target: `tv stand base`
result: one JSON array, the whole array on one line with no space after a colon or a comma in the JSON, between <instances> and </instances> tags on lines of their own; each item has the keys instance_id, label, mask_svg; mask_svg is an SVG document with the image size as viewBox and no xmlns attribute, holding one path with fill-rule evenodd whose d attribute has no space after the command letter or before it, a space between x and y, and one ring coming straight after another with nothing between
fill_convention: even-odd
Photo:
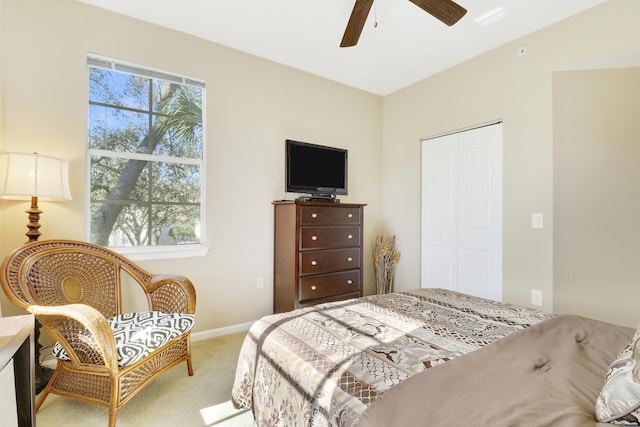
<instances>
[{"instance_id":1,"label":"tv stand base","mask_svg":"<svg viewBox=\"0 0 640 427\"><path fill-rule=\"evenodd\" d=\"M296 201L311 202L323 202L336 203L340 203L340 200L335 197L334 195L323 196L319 196L315 195L317 196L301 196L297 198L296 197Z\"/></svg>"}]
</instances>

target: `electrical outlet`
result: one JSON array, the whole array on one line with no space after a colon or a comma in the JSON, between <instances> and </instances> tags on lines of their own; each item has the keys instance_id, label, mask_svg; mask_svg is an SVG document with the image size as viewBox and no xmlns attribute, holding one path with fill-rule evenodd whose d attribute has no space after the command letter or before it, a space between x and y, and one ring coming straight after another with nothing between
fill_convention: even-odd
<instances>
[{"instance_id":1,"label":"electrical outlet","mask_svg":"<svg viewBox=\"0 0 640 427\"><path fill-rule=\"evenodd\" d=\"M259 289L263 289L264 287L264 277L260 276L258 276L256 282L256 288Z\"/></svg>"},{"instance_id":2,"label":"electrical outlet","mask_svg":"<svg viewBox=\"0 0 640 427\"><path fill-rule=\"evenodd\" d=\"M532 290L531 293L531 304L535 306L542 306L542 291L538 290Z\"/></svg>"}]
</instances>

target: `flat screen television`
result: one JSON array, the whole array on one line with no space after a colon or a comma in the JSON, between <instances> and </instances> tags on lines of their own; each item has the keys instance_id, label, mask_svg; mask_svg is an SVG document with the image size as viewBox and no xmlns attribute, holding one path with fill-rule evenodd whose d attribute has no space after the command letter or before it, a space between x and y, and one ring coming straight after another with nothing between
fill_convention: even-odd
<instances>
[{"instance_id":1,"label":"flat screen television","mask_svg":"<svg viewBox=\"0 0 640 427\"><path fill-rule=\"evenodd\" d=\"M348 150L286 139L286 147L285 192L309 194L309 197L301 196L300 200L338 201L335 195L348 195Z\"/></svg>"}]
</instances>

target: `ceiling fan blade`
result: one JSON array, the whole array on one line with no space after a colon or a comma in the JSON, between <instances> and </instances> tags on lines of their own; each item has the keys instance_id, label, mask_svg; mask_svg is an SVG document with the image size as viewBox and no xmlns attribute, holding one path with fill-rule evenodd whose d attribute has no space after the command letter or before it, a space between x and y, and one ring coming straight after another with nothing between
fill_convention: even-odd
<instances>
[{"instance_id":1,"label":"ceiling fan blade","mask_svg":"<svg viewBox=\"0 0 640 427\"><path fill-rule=\"evenodd\" d=\"M408 0L410 1L435 17L447 25L450 26L454 24L466 14L467 10L451 0Z\"/></svg>"},{"instance_id":2,"label":"ceiling fan blade","mask_svg":"<svg viewBox=\"0 0 640 427\"><path fill-rule=\"evenodd\" d=\"M355 46L357 43L374 0L355 0L355 3L341 42L340 47L348 47Z\"/></svg>"}]
</instances>

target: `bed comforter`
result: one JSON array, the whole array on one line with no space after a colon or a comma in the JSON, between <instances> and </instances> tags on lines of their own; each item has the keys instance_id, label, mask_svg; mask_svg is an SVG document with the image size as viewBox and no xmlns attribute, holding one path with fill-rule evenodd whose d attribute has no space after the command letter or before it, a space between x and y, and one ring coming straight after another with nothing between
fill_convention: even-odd
<instances>
[{"instance_id":1,"label":"bed comforter","mask_svg":"<svg viewBox=\"0 0 640 427\"><path fill-rule=\"evenodd\" d=\"M391 390L371 405L360 419L359 427L451 427L455 426L528 427L591 427L612 425L596 422L595 401L605 381L605 375L611 363L634 335L633 329L576 316L562 315L520 331L446 364L414 376Z\"/></svg>"},{"instance_id":2,"label":"bed comforter","mask_svg":"<svg viewBox=\"0 0 640 427\"><path fill-rule=\"evenodd\" d=\"M257 426L356 426L365 410L389 390L406 380L546 319L553 317L539 311L440 289L419 289L413 291L373 296L322 305L264 317L252 326L241 349L232 394L232 401L237 408L251 408Z\"/></svg>"}]
</instances>

